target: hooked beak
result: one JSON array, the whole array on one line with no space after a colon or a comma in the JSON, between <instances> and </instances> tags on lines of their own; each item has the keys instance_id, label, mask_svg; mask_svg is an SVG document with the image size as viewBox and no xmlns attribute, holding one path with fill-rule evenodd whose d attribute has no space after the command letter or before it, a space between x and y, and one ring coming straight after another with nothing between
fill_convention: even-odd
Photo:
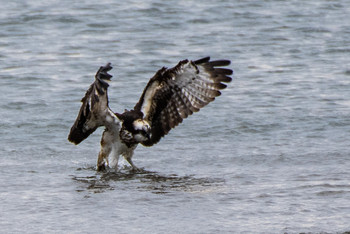
<instances>
[{"instance_id":1,"label":"hooked beak","mask_svg":"<svg viewBox=\"0 0 350 234\"><path fill-rule=\"evenodd\" d=\"M146 137L148 141L151 140L152 134L151 130L147 125L147 128L145 132L146 132Z\"/></svg>"}]
</instances>

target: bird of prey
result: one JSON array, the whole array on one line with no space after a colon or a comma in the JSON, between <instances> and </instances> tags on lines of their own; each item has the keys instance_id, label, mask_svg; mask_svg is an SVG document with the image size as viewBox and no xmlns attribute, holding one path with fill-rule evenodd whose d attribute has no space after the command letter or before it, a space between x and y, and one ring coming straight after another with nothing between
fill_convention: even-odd
<instances>
[{"instance_id":1,"label":"bird of prey","mask_svg":"<svg viewBox=\"0 0 350 234\"><path fill-rule=\"evenodd\" d=\"M219 91L227 87L225 83L229 83L231 80L232 70L222 67L230 65L230 60L222 60L210 61L210 57L206 57L195 61L185 60L180 61L175 67L169 69L165 67L157 71L155 75L150 79L143 92L138 102L132 110L126 110L122 114L113 112L109 107L107 91L109 85L108 83L112 77L108 72L112 69L111 64L100 67L95 76L95 80L90 86L85 95L81 100L82 104L76 120L69 133L68 140L74 144L78 144L84 140L100 126L105 127L101 140L101 148L98 156L97 165L97 171L113 168L117 169L119 156L122 155L131 166L133 170L139 170L134 164L132 160L133 152L139 143L145 146L151 146L155 144L173 128L180 124L183 120L209 103L213 101L218 96L222 94Z\"/></svg>"}]
</instances>

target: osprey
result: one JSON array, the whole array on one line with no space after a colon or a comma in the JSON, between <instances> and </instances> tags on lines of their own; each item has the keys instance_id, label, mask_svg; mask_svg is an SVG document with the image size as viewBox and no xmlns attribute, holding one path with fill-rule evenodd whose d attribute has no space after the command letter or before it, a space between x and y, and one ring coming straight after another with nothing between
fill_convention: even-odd
<instances>
[{"instance_id":1,"label":"osprey","mask_svg":"<svg viewBox=\"0 0 350 234\"><path fill-rule=\"evenodd\" d=\"M168 69L164 67L156 72L156 74L150 79L143 92L138 102L132 110L126 110L121 114L113 112L109 107L107 91L111 77L108 73L112 68L110 62L105 66L100 67L95 76L95 80L91 85L82 99L82 105L76 120L69 133L68 140L74 144L78 144L84 140L100 126L105 127L101 140L101 148L98 156L97 165L97 170L103 170L109 167L117 169L119 156L122 155L132 167L133 170L138 170L132 160L133 152L139 143L145 146L151 146L155 144L173 128L194 112L197 112L221 94L219 90L226 88L225 84L232 80L230 76L233 72L229 69L221 67L230 65L230 60L222 60L210 61L209 56L195 61L184 60L179 62L175 67ZM114 162L113 166L109 161L110 155Z\"/></svg>"}]
</instances>

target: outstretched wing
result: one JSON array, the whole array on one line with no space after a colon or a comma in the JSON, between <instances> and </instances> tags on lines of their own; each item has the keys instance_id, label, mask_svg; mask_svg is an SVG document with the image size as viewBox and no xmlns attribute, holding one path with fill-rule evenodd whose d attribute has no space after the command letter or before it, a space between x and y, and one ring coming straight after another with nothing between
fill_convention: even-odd
<instances>
[{"instance_id":1,"label":"outstretched wing","mask_svg":"<svg viewBox=\"0 0 350 234\"><path fill-rule=\"evenodd\" d=\"M175 67L170 69L164 68L160 69L149 82L144 90L139 102L134 106L135 111L142 111L144 119L150 123L151 127L151 139L141 144L146 146L150 146L156 143L173 128L194 112L198 112L203 107L214 100L217 96L221 95L220 90L226 88L225 84L231 81L232 70L218 67L226 66L230 64L230 60L223 60L211 61L208 57L195 61L184 60L178 63Z\"/></svg>"},{"instance_id":2,"label":"outstretched wing","mask_svg":"<svg viewBox=\"0 0 350 234\"><path fill-rule=\"evenodd\" d=\"M92 133L100 126L104 125L104 122L106 118L106 113L115 115L110 110L109 112L108 101L107 89L109 86L108 82L112 76L108 73L112 68L110 62L106 66L102 66L97 72L95 76L95 81L91 85L84 96L81 101L82 103L79 113L75 122L71 128L68 138L69 141L75 144L78 144L88 137Z\"/></svg>"}]
</instances>

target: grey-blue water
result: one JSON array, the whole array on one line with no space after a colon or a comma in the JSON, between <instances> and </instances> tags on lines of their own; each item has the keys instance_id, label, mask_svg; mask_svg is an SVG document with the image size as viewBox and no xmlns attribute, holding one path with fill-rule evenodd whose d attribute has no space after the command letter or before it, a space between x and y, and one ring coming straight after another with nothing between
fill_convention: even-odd
<instances>
[{"instance_id":1,"label":"grey-blue water","mask_svg":"<svg viewBox=\"0 0 350 234\"><path fill-rule=\"evenodd\" d=\"M41 1L1 0L0 19L0 233L281 233L318 232L339 233L350 231L350 6L349 0L281 1L266 0L238 1L163 1L157 0L135 1L73 1L63 0ZM67 141L67 136L80 108L80 100L93 79L98 67L112 61L114 75L109 94L111 108L118 113L134 106L149 78L163 66L172 67L181 59L197 59L209 55L214 59L230 59L235 72L233 81L218 99L185 121L151 149L139 146L135 152L134 161L136 165L145 169L145 173L133 174L124 169L119 173L97 173L95 168L102 129L96 132L80 145L74 146Z\"/></svg>"}]
</instances>

